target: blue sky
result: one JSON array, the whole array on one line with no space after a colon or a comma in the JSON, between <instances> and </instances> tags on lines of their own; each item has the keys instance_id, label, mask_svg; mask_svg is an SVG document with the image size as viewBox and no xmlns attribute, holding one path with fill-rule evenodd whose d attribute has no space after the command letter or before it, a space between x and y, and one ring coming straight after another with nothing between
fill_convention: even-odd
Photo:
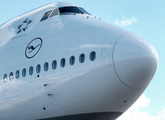
<instances>
[{"instance_id":1,"label":"blue sky","mask_svg":"<svg viewBox=\"0 0 165 120\"><path fill-rule=\"evenodd\" d=\"M71 2L83 7L93 15L97 17L103 19L101 20L111 24L115 24L124 28L144 38L148 41L153 44L157 51L159 55L159 65L158 69L154 78L144 93L136 103L133 107L132 107L122 116L117 120L165 120L165 52L165 9L164 4L165 6L165 0L144 0L135 1L131 0L104 0L100 1L92 0L64 0L67 2ZM49 3L56 2L55 0L29 0L25 1L15 0L1 0L0 5L0 24L1 24L17 16L35 8L42 6ZM57 0L60 1L62 0Z\"/></svg>"}]
</instances>

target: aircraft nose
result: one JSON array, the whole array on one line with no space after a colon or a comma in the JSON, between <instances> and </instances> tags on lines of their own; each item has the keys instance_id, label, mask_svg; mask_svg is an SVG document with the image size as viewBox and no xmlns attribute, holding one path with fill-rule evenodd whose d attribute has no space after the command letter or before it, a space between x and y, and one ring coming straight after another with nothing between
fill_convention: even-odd
<instances>
[{"instance_id":1,"label":"aircraft nose","mask_svg":"<svg viewBox=\"0 0 165 120\"><path fill-rule=\"evenodd\" d=\"M153 46L145 40L135 35L128 34L123 36L117 41L117 42L114 48L113 56L114 66L116 73L121 81L127 86L133 88L146 88L152 79L156 71L158 64L158 56L157 52Z\"/></svg>"}]
</instances>

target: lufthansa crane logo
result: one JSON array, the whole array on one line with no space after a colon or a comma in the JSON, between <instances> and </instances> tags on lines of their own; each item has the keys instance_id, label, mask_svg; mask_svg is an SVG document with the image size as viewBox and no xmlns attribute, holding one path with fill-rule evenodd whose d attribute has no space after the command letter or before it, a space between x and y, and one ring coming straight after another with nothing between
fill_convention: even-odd
<instances>
[{"instance_id":1,"label":"lufthansa crane logo","mask_svg":"<svg viewBox=\"0 0 165 120\"><path fill-rule=\"evenodd\" d=\"M33 58L40 50L42 46L42 39L40 38L36 38L32 40L27 46L25 50L25 56L29 59Z\"/></svg>"}]
</instances>

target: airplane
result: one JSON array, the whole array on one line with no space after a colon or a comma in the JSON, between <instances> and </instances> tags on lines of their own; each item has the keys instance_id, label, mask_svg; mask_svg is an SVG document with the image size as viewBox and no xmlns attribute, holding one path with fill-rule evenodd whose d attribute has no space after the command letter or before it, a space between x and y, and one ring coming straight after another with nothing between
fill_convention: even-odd
<instances>
[{"instance_id":1,"label":"airplane","mask_svg":"<svg viewBox=\"0 0 165 120\"><path fill-rule=\"evenodd\" d=\"M101 21L89 13L83 8L74 4L65 2L56 2L36 9L16 17L0 26L0 79L0 120L115 120L125 112L141 95L147 87L153 78L158 66L158 54L154 47L144 39L135 34L117 26Z\"/></svg>"}]
</instances>

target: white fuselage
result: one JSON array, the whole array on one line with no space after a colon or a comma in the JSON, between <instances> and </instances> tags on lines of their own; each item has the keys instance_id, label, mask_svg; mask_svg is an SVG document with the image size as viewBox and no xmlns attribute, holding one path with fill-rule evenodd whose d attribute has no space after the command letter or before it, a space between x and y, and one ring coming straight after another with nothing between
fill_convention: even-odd
<instances>
[{"instance_id":1,"label":"white fuselage","mask_svg":"<svg viewBox=\"0 0 165 120\"><path fill-rule=\"evenodd\" d=\"M0 120L52 120L54 117L54 120L107 120L116 119L132 105L144 91L152 79L156 71L158 62L158 56L156 51L151 44L138 36L116 26L107 24L96 19L92 16L87 14L68 14L60 15L60 12L58 8L66 6L76 6L68 3L54 3L35 10L13 19L0 27L0 79ZM41 19L46 11L55 10L53 9L58 9L58 14L45 20L41 21ZM40 65L40 72L37 72L37 65ZM19 70L19 74L15 73ZM7 78L4 77L6 73Z\"/></svg>"}]
</instances>

